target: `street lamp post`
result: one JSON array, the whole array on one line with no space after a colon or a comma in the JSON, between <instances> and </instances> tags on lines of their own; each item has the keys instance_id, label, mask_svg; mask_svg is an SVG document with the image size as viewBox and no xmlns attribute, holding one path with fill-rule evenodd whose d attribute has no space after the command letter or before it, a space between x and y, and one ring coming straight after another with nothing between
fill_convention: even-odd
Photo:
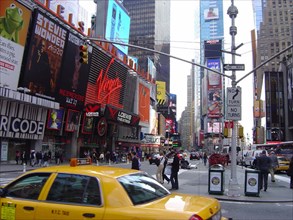
<instances>
[{"instance_id":1,"label":"street lamp post","mask_svg":"<svg viewBox=\"0 0 293 220\"><path fill-rule=\"evenodd\" d=\"M236 162L236 155L237 135L237 126L233 126L232 131L232 136L231 157L231 178L229 181L228 196L240 196L240 188L237 179L236 167L237 169ZM235 64L235 57L236 51L239 47L235 48L235 36L237 33L237 28L235 25L235 18L237 17L238 11L237 7L235 6L234 5L234 0L231 0L231 5L228 9L227 13L230 17L232 21L232 24L230 28L230 35L232 36L231 41L232 42L231 47L232 61L232 65ZM232 84L232 88L236 88L236 71L232 69L232 76L231 74ZM236 125L238 121L234 120L233 119L233 124Z\"/></svg>"}]
</instances>

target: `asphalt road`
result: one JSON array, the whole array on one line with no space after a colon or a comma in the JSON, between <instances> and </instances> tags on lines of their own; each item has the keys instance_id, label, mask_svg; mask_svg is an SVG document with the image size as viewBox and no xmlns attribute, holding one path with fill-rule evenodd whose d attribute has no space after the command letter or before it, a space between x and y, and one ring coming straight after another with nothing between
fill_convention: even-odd
<instances>
[{"instance_id":1,"label":"asphalt road","mask_svg":"<svg viewBox=\"0 0 293 220\"><path fill-rule=\"evenodd\" d=\"M220 201L222 209L223 216L231 218L234 220L273 220L277 219L282 220L293 220L293 203L270 203L248 202L222 201ZM24 172L16 172L0 173L0 185L7 183ZM190 175L194 175L199 170L180 170L179 175L179 184L190 180ZM151 165L147 162L143 162L141 168L150 174L155 177L156 165ZM120 166L130 168L132 164L118 164L114 166ZM196 187L195 189L190 189L190 193L195 194L197 191ZM289 178L282 174L278 174L281 179ZM170 185L165 184L166 188L170 188ZM198 163L198 161L192 161L193 164ZM206 172L201 170L200 172ZM293 190L292 195L293 197Z\"/></svg>"}]
</instances>

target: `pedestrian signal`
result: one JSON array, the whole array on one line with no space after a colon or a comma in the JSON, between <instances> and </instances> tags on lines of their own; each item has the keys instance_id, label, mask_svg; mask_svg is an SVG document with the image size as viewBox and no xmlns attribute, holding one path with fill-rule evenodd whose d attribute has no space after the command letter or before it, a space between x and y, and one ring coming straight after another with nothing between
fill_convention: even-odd
<instances>
[{"instance_id":1,"label":"pedestrian signal","mask_svg":"<svg viewBox=\"0 0 293 220\"><path fill-rule=\"evenodd\" d=\"M80 58L79 62L84 64L88 64L88 46L86 45L81 45L80 48Z\"/></svg>"}]
</instances>

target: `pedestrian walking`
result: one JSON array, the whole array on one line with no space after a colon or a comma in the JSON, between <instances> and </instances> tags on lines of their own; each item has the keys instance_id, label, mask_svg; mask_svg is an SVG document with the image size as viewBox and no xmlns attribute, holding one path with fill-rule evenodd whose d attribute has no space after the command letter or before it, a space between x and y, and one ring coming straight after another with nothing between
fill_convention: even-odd
<instances>
[{"instance_id":1,"label":"pedestrian walking","mask_svg":"<svg viewBox=\"0 0 293 220\"><path fill-rule=\"evenodd\" d=\"M43 160L44 163L43 164L44 167L48 167L50 162L50 160L49 153L45 152L47 153L44 153Z\"/></svg>"},{"instance_id":2,"label":"pedestrian walking","mask_svg":"<svg viewBox=\"0 0 293 220\"><path fill-rule=\"evenodd\" d=\"M207 153L205 151L203 157L204 166L206 166L208 157L207 158Z\"/></svg>"},{"instance_id":3,"label":"pedestrian walking","mask_svg":"<svg viewBox=\"0 0 293 220\"><path fill-rule=\"evenodd\" d=\"M289 169L287 171L287 175L290 176L290 189L293 189L293 155L290 160Z\"/></svg>"},{"instance_id":4,"label":"pedestrian walking","mask_svg":"<svg viewBox=\"0 0 293 220\"><path fill-rule=\"evenodd\" d=\"M165 159L163 154L161 151L157 159L158 161L157 169L156 174L156 178L158 181L159 182L162 184L163 184L163 172Z\"/></svg>"},{"instance_id":5,"label":"pedestrian walking","mask_svg":"<svg viewBox=\"0 0 293 220\"><path fill-rule=\"evenodd\" d=\"M132 163L131 169L134 169L139 170L140 168L139 169L140 164L139 166L139 160L137 156L136 157L136 153L134 150L131 154L132 158L131 157Z\"/></svg>"},{"instance_id":6,"label":"pedestrian walking","mask_svg":"<svg viewBox=\"0 0 293 220\"><path fill-rule=\"evenodd\" d=\"M271 177L271 182L275 182L275 177L274 175L276 170L279 166L278 160L277 156L276 156L274 151L273 150L270 154L271 164L271 166L269 170Z\"/></svg>"},{"instance_id":7,"label":"pedestrian walking","mask_svg":"<svg viewBox=\"0 0 293 220\"><path fill-rule=\"evenodd\" d=\"M26 151L23 151L21 155L21 161L23 166L25 164L26 166L27 162L27 158Z\"/></svg>"},{"instance_id":8,"label":"pedestrian walking","mask_svg":"<svg viewBox=\"0 0 293 220\"><path fill-rule=\"evenodd\" d=\"M168 176L166 175L165 170L166 172L166 167L168 163L168 159L167 155L164 155L164 165L162 174L163 178L163 183L165 179L168 183L169 185L170 180ZM170 175L170 174L171 173L167 174Z\"/></svg>"},{"instance_id":9,"label":"pedestrian walking","mask_svg":"<svg viewBox=\"0 0 293 220\"><path fill-rule=\"evenodd\" d=\"M260 182L259 186L261 191L264 187L264 191L267 191L268 183L268 176L269 170L271 167L271 159L266 155L266 151L264 149L261 154L256 160L256 166L257 168L260 172Z\"/></svg>"},{"instance_id":10,"label":"pedestrian walking","mask_svg":"<svg viewBox=\"0 0 293 220\"><path fill-rule=\"evenodd\" d=\"M180 164L179 158L177 153L176 152L172 152L173 156L174 155L172 164L170 180L172 185L172 188L169 190L177 190L179 189L178 176L178 175Z\"/></svg>"},{"instance_id":11,"label":"pedestrian walking","mask_svg":"<svg viewBox=\"0 0 293 220\"><path fill-rule=\"evenodd\" d=\"M104 153L102 151L99 156L99 160L101 164L102 163L104 162Z\"/></svg>"},{"instance_id":12,"label":"pedestrian walking","mask_svg":"<svg viewBox=\"0 0 293 220\"><path fill-rule=\"evenodd\" d=\"M42 165L42 158L43 160L42 156L42 152L40 151L39 150L36 154L37 165L41 167Z\"/></svg>"},{"instance_id":13,"label":"pedestrian walking","mask_svg":"<svg viewBox=\"0 0 293 220\"><path fill-rule=\"evenodd\" d=\"M17 150L15 155L15 159L17 165L18 164L20 159L20 151Z\"/></svg>"}]
</instances>

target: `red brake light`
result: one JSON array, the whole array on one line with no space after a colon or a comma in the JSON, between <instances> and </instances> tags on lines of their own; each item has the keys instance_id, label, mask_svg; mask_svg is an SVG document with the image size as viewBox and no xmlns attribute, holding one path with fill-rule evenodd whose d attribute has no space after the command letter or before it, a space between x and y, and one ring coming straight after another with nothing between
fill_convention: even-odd
<instances>
[{"instance_id":1,"label":"red brake light","mask_svg":"<svg viewBox=\"0 0 293 220\"><path fill-rule=\"evenodd\" d=\"M190 217L189 220L203 220L200 216L196 215L194 215Z\"/></svg>"}]
</instances>

